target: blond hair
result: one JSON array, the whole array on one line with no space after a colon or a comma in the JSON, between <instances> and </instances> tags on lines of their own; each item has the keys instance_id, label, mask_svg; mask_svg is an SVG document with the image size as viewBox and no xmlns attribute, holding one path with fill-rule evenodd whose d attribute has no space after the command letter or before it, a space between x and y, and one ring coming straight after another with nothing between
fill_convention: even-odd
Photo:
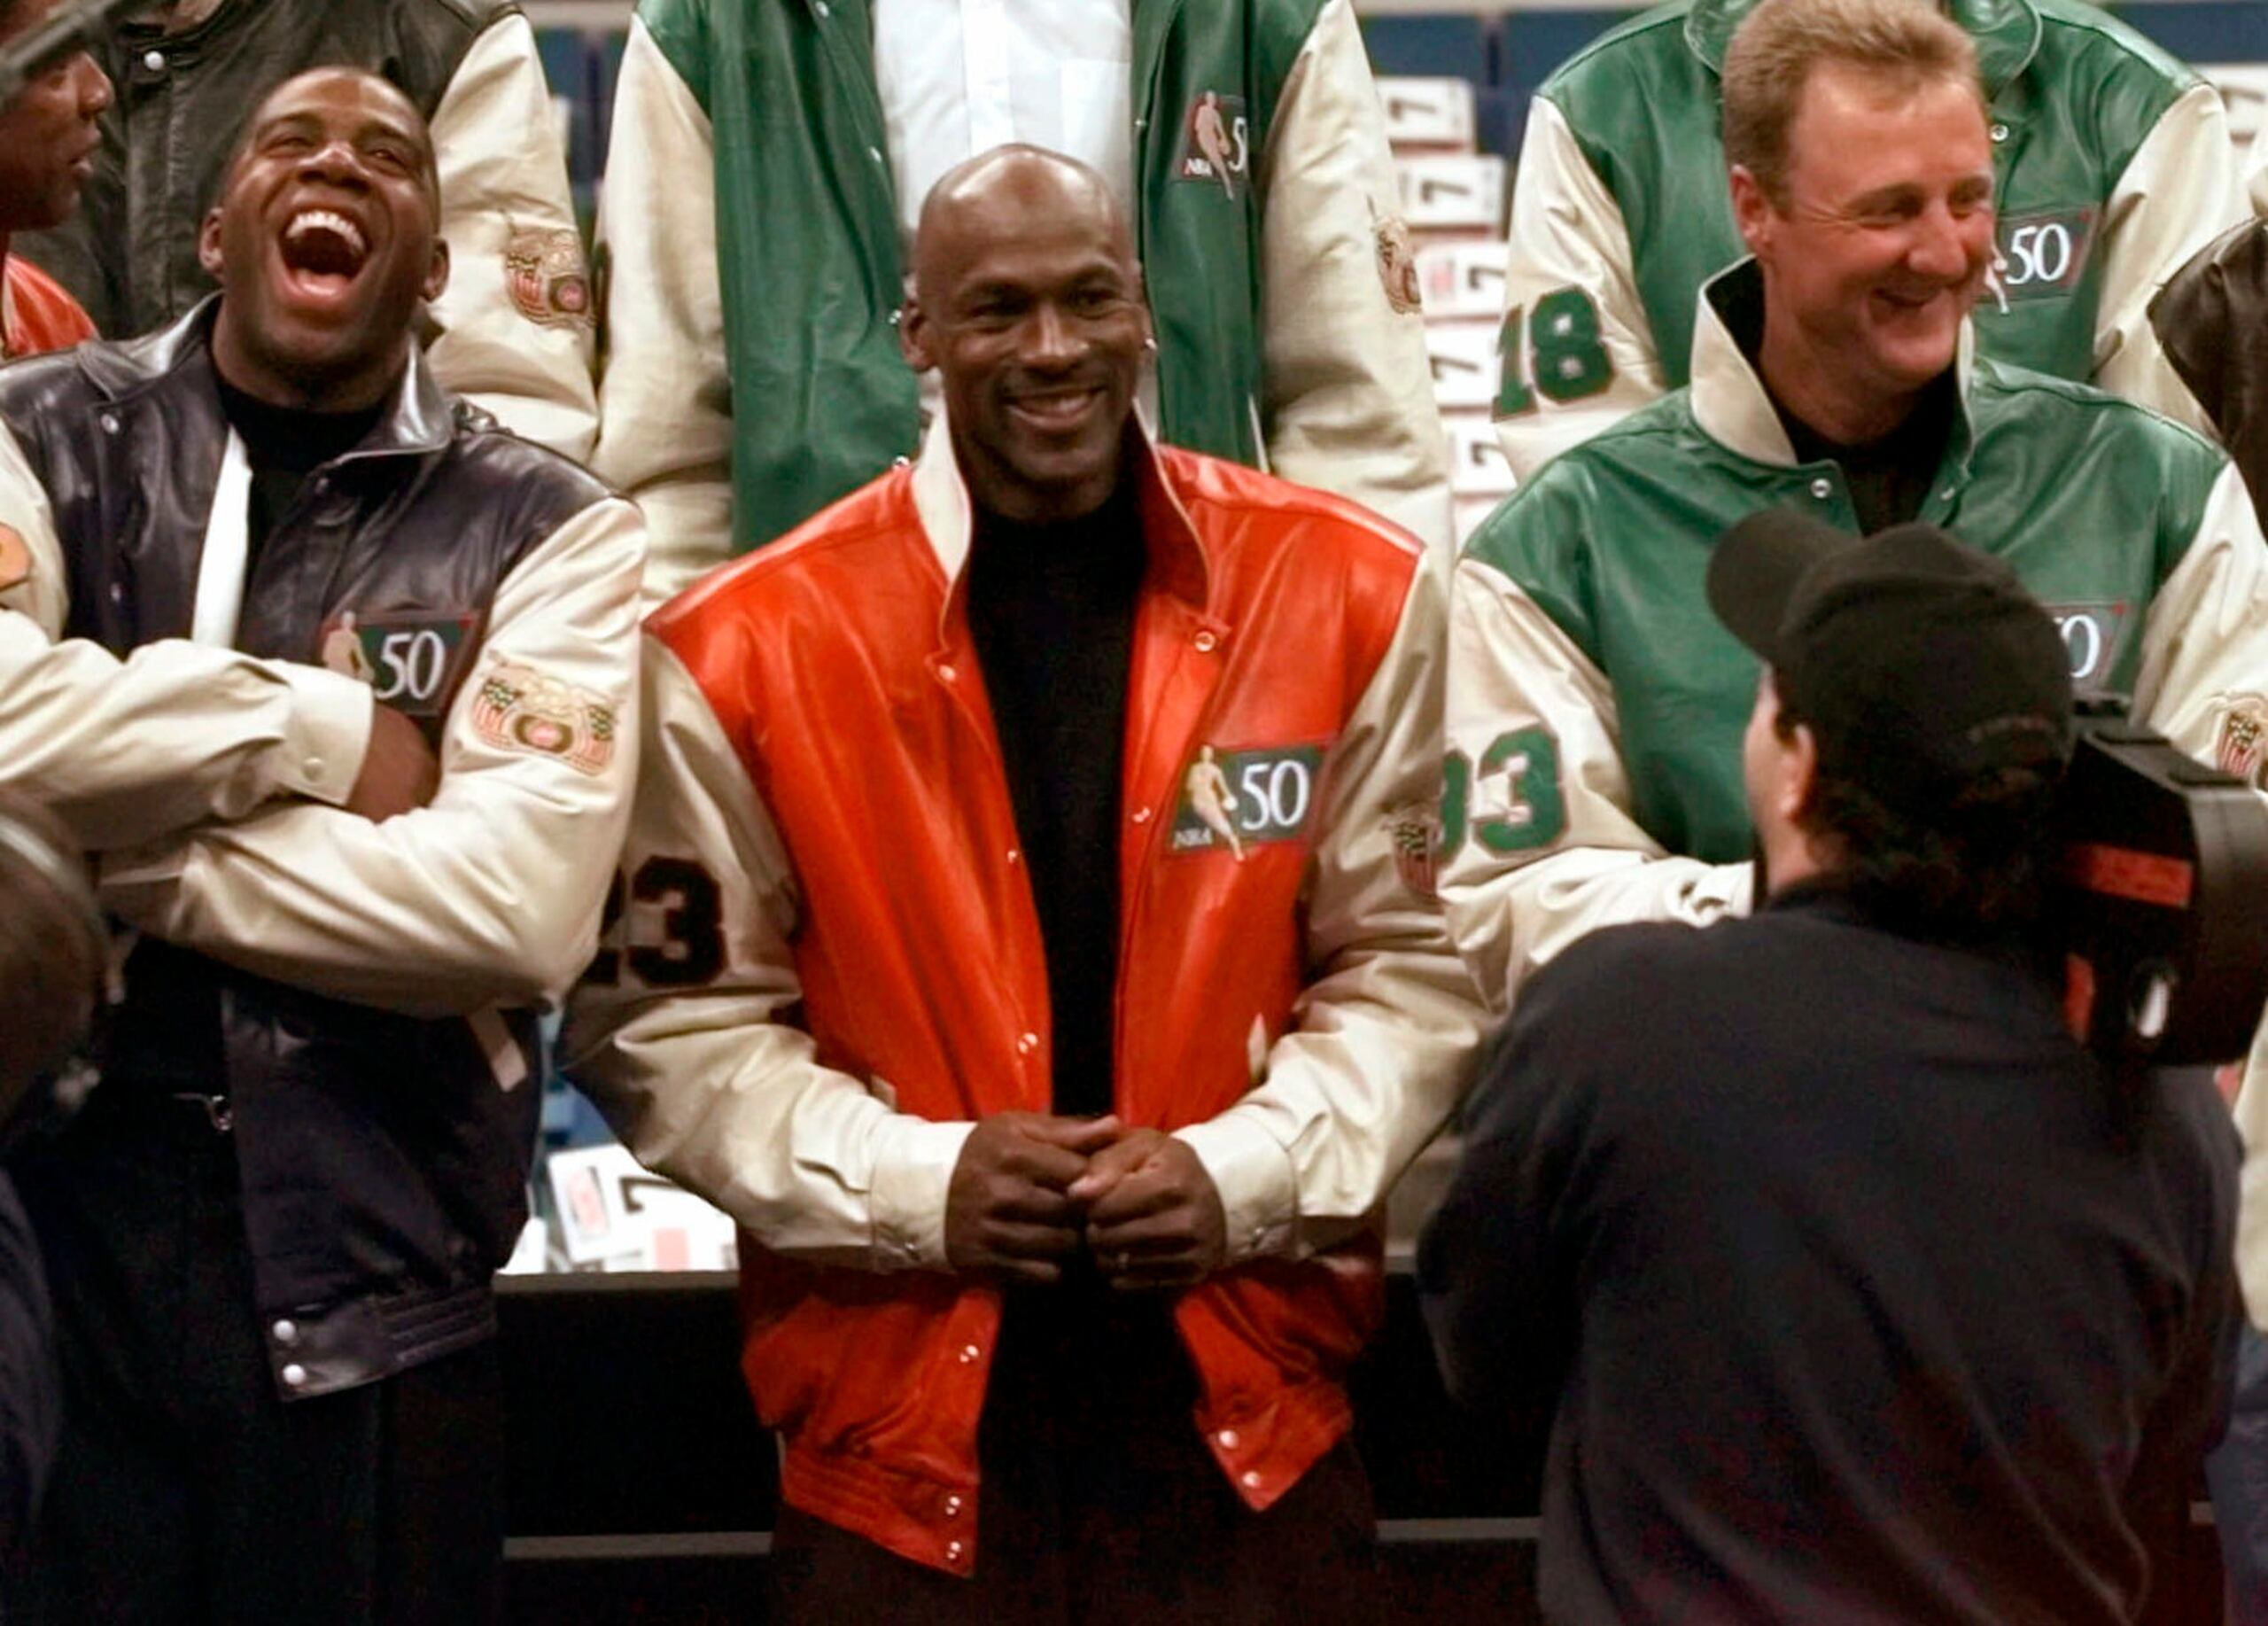
<instances>
[{"instance_id":1,"label":"blond hair","mask_svg":"<svg viewBox=\"0 0 2268 1626\"><path fill-rule=\"evenodd\" d=\"M1762 0L1735 31L1721 73L1724 149L1728 164L1745 167L1775 206L1785 206L1789 133L1810 71L1823 62L1858 67L1901 92L1949 81L1965 84L1986 103L1974 44L1968 34L1928 0Z\"/></svg>"}]
</instances>

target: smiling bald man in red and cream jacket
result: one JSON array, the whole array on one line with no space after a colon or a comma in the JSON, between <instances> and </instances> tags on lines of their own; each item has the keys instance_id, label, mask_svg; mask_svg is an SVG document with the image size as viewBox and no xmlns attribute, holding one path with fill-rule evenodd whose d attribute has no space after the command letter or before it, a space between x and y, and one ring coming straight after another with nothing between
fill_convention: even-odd
<instances>
[{"instance_id":1,"label":"smiling bald man in red and cream jacket","mask_svg":"<svg viewBox=\"0 0 2268 1626\"><path fill-rule=\"evenodd\" d=\"M1448 937L1428 874L1439 779L1444 586L1418 541L1343 500L1148 440L1130 409L1149 323L1123 219L1093 171L1036 149L1006 147L949 172L925 208L906 357L942 373L945 408L921 455L673 602L648 623L644 768L625 868L627 908L571 1008L565 1053L638 1155L718 1202L744 1226L745 1369L760 1412L788 1441L773 1566L788 1617L1010 1622L1357 1617L1377 1602L1369 1490L1350 1449L1344 1374L1383 1309L1379 1210L1388 1186L1452 1109L1479 1039L1480 1002Z\"/></svg>"}]
</instances>

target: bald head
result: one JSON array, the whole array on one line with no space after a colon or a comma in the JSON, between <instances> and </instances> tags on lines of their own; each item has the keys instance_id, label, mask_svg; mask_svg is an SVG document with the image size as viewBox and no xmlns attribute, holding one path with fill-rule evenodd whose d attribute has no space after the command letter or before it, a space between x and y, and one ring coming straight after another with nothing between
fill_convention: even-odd
<instances>
[{"instance_id":1,"label":"bald head","mask_svg":"<svg viewBox=\"0 0 2268 1626\"><path fill-rule=\"evenodd\" d=\"M1125 219L1106 182L1085 165L1030 147L1011 145L985 153L948 172L925 199L915 249L916 284L899 326L904 354L915 370L938 370L957 460L978 508L1010 519L1044 525L1092 512L1115 488L1150 323Z\"/></svg>"},{"instance_id":2,"label":"bald head","mask_svg":"<svg viewBox=\"0 0 2268 1626\"><path fill-rule=\"evenodd\" d=\"M918 224L915 253L916 287L925 300L933 300L934 277L965 264L973 246L1039 225L1077 232L1121 262L1130 276L1136 275L1131 235L1122 211L1105 179L1092 167L1066 156L1028 144L1014 144L995 148L961 162L940 178L924 200Z\"/></svg>"}]
</instances>

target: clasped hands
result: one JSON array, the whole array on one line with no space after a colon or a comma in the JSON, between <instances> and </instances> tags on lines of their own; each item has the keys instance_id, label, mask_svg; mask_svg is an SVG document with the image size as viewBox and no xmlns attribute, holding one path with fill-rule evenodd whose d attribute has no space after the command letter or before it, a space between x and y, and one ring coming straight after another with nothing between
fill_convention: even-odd
<instances>
[{"instance_id":1,"label":"clasped hands","mask_svg":"<svg viewBox=\"0 0 2268 1626\"><path fill-rule=\"evenodd\" d=\"M1013 1110L980 1120L965 1142L949 1183L945 1225L946 1259L957 1272L1012 1282L1048 1285L1060 1280L1064 1262L1084 1250L1092 1255L1099 1273L1114 1288L1130 1290L1185 1287L1201 1280L1226 1262L1226 1222L1219 1194L1200 1159L1186 1143L1152 1129L1128 1129L1115 1117L1087 1119Z\"/></svg>"}]
</instances>

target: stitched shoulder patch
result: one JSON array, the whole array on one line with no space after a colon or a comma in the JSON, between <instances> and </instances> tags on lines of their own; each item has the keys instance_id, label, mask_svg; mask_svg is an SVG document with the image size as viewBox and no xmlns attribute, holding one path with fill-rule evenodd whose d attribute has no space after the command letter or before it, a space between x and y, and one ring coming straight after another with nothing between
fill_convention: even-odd
<instances>
[{"instance_id":1,"label":"stitched shoulder patch","mask_svg":"<svg viewBox=\"0 0 2268 1626\"><path fill-rule=\"evenodd\" d=\"M588 329L595 324L595 303L592 296L591 280L578 232L569 228L522 227L512 225L504 253L505 282L514 307L526 319L540 326L571 329Z\"/></svg>"},{"instance_id":2,"label":"stitched shoulder patch","mask_svg":"<svg viewBox=\"0 0 2268 1626\"><path fill-rule=\"evenodd\" d=\"M2222 695L2216 704L2221 716L2216 736L2215 760L2219 768L2258 788L2268 786L2268 696L2252 693Z\"/></svg>"},{"instance_id":3,"label":"stitched shoulder patch","mask_svg":"<svg viewBox=\"0 0 2268 1626\"><path fill-rule=\"evenodd\" d=\"M480 740L496 749L555 758L580 772L595 776L605 769L615 753L619 713L613 702L525 665L499 660L481 674L470 716Z\"/></svg>"}]
</instances>

